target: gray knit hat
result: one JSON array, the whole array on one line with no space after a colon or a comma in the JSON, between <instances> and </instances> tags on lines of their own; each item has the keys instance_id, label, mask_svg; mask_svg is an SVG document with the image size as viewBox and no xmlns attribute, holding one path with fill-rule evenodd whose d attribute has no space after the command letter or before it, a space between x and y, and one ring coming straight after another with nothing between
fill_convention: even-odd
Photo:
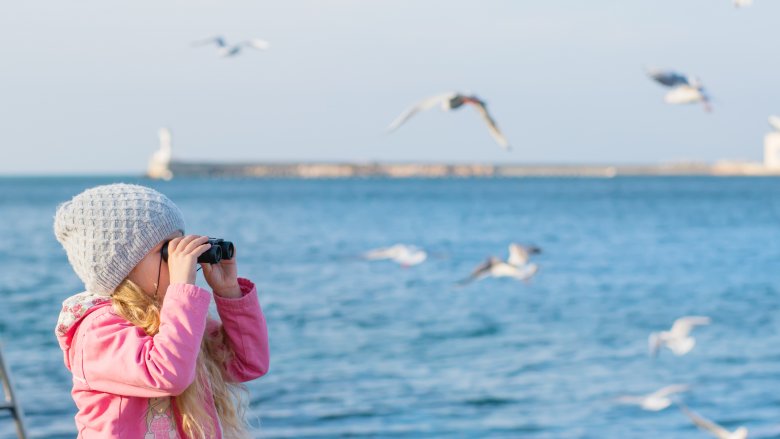
<instances>
[{"instance_id":1,"label":"gray knit hat","mask_svg":"<svg viewBox=\"0 0 780 439\"><path fill-rule=\"evenodd\" d=\"M164 195L148 187L120 183L94 187L76 195L73 199L58 206L54 220L54 232L57 239L65 248L69 261L77 275L84 282L87 291L103 295L110 295L152 248L172 233L178 230L183 233L185 226L181 212L177 206Z\"/></svg>"}]
</instances>

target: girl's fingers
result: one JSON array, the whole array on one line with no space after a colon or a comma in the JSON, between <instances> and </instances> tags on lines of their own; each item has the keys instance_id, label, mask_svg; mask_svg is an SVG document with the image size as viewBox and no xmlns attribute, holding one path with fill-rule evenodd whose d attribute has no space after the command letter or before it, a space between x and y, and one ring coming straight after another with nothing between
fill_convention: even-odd
<instances>
[{"instance_id":1,"label":"girl's fingers","mask_svg":"<svg viewBox=\"0 0 780 439\"><path fill-rule=\"evenodd\" d=\"M192 253L198 256L200 256L211 248L211 244L210 243L206 243L197 247Z\"/></svg>"},{"instance_id":2,"label":"girl's fingers","mask_svg":"<svg viewBox=\"0 0 780 439\"><path fill-rule=\"evenodd\" d=\"M207 236L202 236L193 239L187 243L186 247L184 247L182 251L186 253L192 253L196 251L202 246L207 244L208 238Z\"/></svg>"},{"instance_id":3,"label":"girl's fingers","mask_svg":"<svg viewBox=\"0 0 780 439\"><path fill-rule=\"evenodd\" d=\"M169 253L171 253L175 251L178 245L182 238L183 237L178 237L171 239L168 244L168 249Z\"/></svg>"}]
</instances>

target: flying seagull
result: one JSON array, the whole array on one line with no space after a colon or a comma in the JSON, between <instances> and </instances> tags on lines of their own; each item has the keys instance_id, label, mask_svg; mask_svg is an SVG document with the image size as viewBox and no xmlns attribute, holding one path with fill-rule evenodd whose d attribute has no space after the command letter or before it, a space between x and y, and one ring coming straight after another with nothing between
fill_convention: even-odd
<instances>
[{"instance_id":1,"label":"flying seagull","mask_svg":"<svg viewBox=\"0 0 780 439\"><path fill-rule=\"evenodd\" d=\"M664 331L651 333L648 340L650 355L657 356L659 349L664 346L671 350L675 355L680 356L684 355L691 351L695 344L695 339L689 335L692 330L695 326L707 325L711 323L711 318L702 316L687 316L676 319L669 331Z\"/></svg>"},{"instance_id":2,"label":"flying seagull","mask_svg":"<svg viewBox=\"0 0 780 439\"><path fill-rule=\"evenodd\" d=\"M478 111L483 120L487 125L489 132L497 143L508 152L511 148L507 139L500 131L494 120L488 111L486 102L474 95L467 95L455 92L451 92L427 98L417 103L403 112L388 127L388 132L392 132L398 128L418 112L430 109L439 105L443 111L449 111L457 109L465 105L471 105Z\"/></svg>"},{"instance_id":3,"label":"flying seagull","mask_svg":"<svg viewBox=\"0 0 780 439\"><path fill-rule=\"evenodd\" d=\"M625 404L634 404L639 406L643 409L649 411L660 411L670 406L673 402L670 396L680 393L689 391L689 386L685 385L671 385L662 388L652 393L641 396L624 396L619 398L618 401Z\"/></svg>"},{"instance_id":4,"label":"flying seagull","mask_svg":"<svg viewBox=\"0 0 780 439\"><path fill-rule=\"evenodd\" d=\"M201 46L213 44L216 45L217 49L218 55L224 57L232 57L238 55L244 47L249 47L260 50L265 50L269 49L270 45L267 41L259 39L249 39L232 45L228 44L222 36L216 36L208 39L194 42L192 46Z\"/></svg>"},{"instance_id":5,"label":"flying seagull","mask_svg":"<svg viewBox=\"0 0 780 439\"><path fill-rule=\"evenodd\" d=\"M684 414L699 428L710 433L718 439L744 439L748 438L748 428L741 426L732 432L727 430L721 426L691 411L684 405L680 404L680 407Z\"/></svg>"},{"instance_id":6,"label":"flying seagull","mask_svg":"<svg viewBox=\"0 0 780 439\"><path fill-rule=\"evenodd\" d=\"M775 115L771 115L770 117L769 115L768 121L771 127L777 131L780 131L780 117Z\"/></svg>"},{"instance_id":7,"label":"flying seagull","mask_svg":"<svg viewBox=\"0 0 780 439\"><path fill-rule=\"evenodd\" d=\"M734 6L738 8L752 5L753 1L754 0L733 0L733 2Z\"/></svg>"},{"instance_id":8,"label":"flying seagull","mask_svg":"<svg viewBox=\"0 0 780 439\"><path fill-rule=\"evenodd\" d=\"M413 266L424 262L427 258L427 252L414 246L402 244L396 244L390 247L380 248L368 251L364 254L364 258L371 260L391 260L405 267Z\"/></svg>"},{"instance_id":9,"label":"flying seagull","mask_svg":"<svg viewBox=\"0 0 780 439\"><path fill-rule=\"evenodd\" d=\"M509 245L509 256L506 262L497 257L492 256L473 270L469 277L458 282L461 286L476 280L479 280L485 277L510 277L519 280L528 280L538 272L538 266L533 263L529 263L530 254L539 253L542 251L537 247L526 247L513 243Z\"/></svg>"},{"instance_id":10,"label":"flying seagull","mask_svg":"<svg viewBox=\"0 0 780 439\"><path fill-rule=\"evenodd\" d=\"M671 89L664 97L665 102L671 104L679 104L702 103L706 112L711 110L710 98L701 81L696 77L682 74L671 70L653 69L647 69L648 76L660 84Z\"/></svg>"}]
</instances>

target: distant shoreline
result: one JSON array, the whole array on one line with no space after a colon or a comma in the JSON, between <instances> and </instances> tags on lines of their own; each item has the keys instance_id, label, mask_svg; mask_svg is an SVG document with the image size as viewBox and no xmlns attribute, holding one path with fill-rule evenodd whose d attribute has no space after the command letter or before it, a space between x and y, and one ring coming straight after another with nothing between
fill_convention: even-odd
<instances>
[{"instance_id":1,"label":"distant shoreline","mask_svg":"<svg viewBox=\"0 0 780 439\"><path fill-rule=\"evenodd\" d=\"M165 174L155 175L152 171L146 175L151 178L176 177L280 178L331 179L363 177L400 178L483 178L506 177L580 177L609 178L621 176L714 176L718 177L741 176L780 176L780 168L770 168L760 163L744 162L690 163L603 165L561 164L538 164L520 165L516 164L414 163L296 162L222 163L171 161L165 169Z\"/></svg>"}]
</instances>

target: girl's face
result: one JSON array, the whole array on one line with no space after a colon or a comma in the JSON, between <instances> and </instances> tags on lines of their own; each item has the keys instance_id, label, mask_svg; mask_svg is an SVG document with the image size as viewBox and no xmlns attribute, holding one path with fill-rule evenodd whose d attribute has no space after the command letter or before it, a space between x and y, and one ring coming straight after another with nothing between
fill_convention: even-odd
<instances>
[{"instance_id":1,"label":"girl's face","mask_svg":"<svg viewBox=\"0 0 780 439\"><path fill-rule=\"evenodd\" d=\"M161 303L164 298L167 289L170 283L169 272L167 263L162 258L161 250L163 245L173 238L183 236L181 232L176 231L160 242L144 257L128 275L128 279L140 286L145 293L154 296L155 292ZM159 284L158 281L158 272L159 274Z\"/></svg>"}]
</instances>

